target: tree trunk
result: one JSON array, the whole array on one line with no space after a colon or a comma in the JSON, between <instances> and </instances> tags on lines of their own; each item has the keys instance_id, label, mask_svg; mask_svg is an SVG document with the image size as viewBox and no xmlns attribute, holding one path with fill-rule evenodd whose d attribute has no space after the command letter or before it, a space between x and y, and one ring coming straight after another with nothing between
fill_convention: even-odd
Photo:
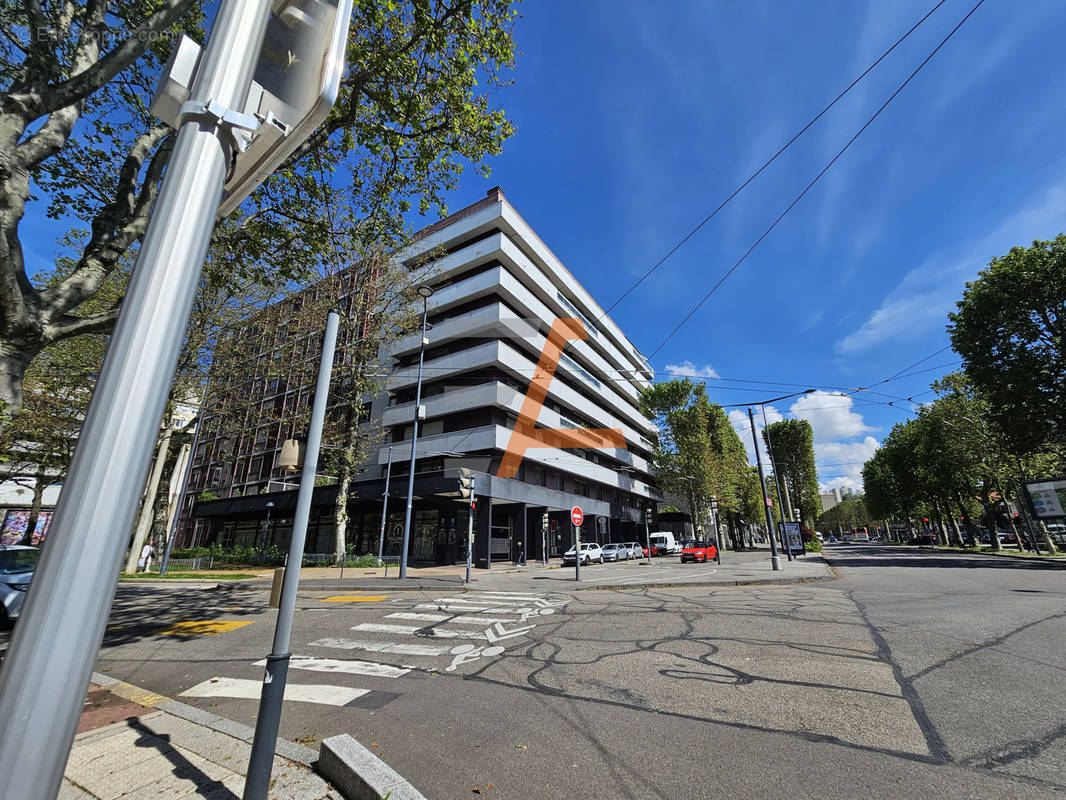
<instances>
[{"instance_id":1,"label":"tree trunk","mask_svg":"<svg viewBox=\"0 0 1066 800\"><path fill-rule=\"evenodd\" d=\"M42 475L35 476L34 492L25 532L20 544L29 546L33 544L32 539L42 507L43 493L49 484L49 478Z\"/></svg>"},{"instance_id":2,"label":"tree trunk","mask_svg":"<svg viewBox=\"0 0 1066 800\"><path fill-rule=\"evenodd\" d=\"M351 478L349 474L343 474L340 478L337 497L334 508L335 542L335 563L340 564L346 552L346 527L348 519L347 507Z\"/></svg>"},{"instance_id":3,"label":"tree trunk","mask_svg":"<svg viewBox=\"0 0 1066 800\"><path fill-rule=\"evenodd\" d=\"M968 542L968 546L976 547L975 530L975 526L966 509L964 500L961 495L957 495L957 500L966 532Z\"/></svg>"},{"instance_id":4,"label":"tree trunk","mask_svg":"<svg viewBox=\"0 0 1066 800\"><path fill-rule=\"evenodd\" d=\"M998 551L1002 549L998 538L998 528L994 504L983 499L980 501L984 511L985 518L988 523L990 549L994 551Z\"/></svg>"},{"instance_id":5,"label":"tree trunk","mask_svg":"<svg viewBox=\"0 0 1066 800\"><path fill-rule=\"evenodd\" d=\"M20 341L0 343L0 430L1 432L9 419L23 409L23 380L26 368L32 358L36 355L40 348L30 348Z\"/></svg>"},{"instance_id":6,"label":"tree trunk","mask_svg":"<svg viewBox=\"0 0 1066 800\"><path fill-rule=\"evenodd\" d=\"M148 487L142 505L126 565L126 572L131 573L136 572L142 546L148 535L155 516L155 508L158 489L169 450L173 429L168 427L165 432L159 445L157 455L149 481Z\"/></svg>"}]
</instances>

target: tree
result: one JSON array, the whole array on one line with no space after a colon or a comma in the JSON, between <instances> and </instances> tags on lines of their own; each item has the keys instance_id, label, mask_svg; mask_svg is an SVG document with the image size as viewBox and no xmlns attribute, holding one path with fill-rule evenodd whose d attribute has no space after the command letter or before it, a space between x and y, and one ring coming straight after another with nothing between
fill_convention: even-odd
<instances>
[{"instance_id":1,"label":"tree","mask_svg":"<svg viewBox=\"0 0 1066 800\"><path fill-rule=\"evenodd\" d=\"M876 527L876 519L869 511L862 497L847 496L823 513L818 520L821 526L840 526L844 529L849 530L862 526L870 528Z\"/></svg>"},{"instance_id":2,"label":"tree","mask_svg":"<svg viewBox=\"0 0 1066 800\"><path fill-rule=\"evenodd\" d=\"M1051 241L1035 241L1030 248L1014 247L1005 256L993 259L974 281L968 283L957 311L949 315L949 332L954 350L962 356L964 369L975 389L988 399L988 413L1017 452L1033 452L1051 445L1061 447L1066 440L1066 354L1066 235L1061 234Z\"/></svg>"},{"instance_id":3,"label":"tree","mask_svg":"<svg viewBox=\"0 0 1066 800\"><path fill-rule=\"evenodd\" d=\"M0 47L0 405L13 415L23 407L23 379L28 364L49 344L86 333L110 331L120 305L83 313L84 304L100 290L141 240L170 154L174 131L151 116L147 108L161 68L178 34L202 38L208 4L204 0L88 1L30 0L5 6ZM466 164L486 173L486 158L496 154L514 129L490 98L504 82L500 71L512 67L515 53L511 32L516 13L510 0L413 0L384 3L355 3L341 93L327 121L235 213L215 227L210 265L218 271L210 279L283 285L337 250L359 252L362 244L402 241L413 197L421 213L446 211L444 193L455 187ZM67 251L75 267L63 280L47 287L30 279L18 227L35 195L44 196L49 216L83 220L92 233L82 246ZM336 228L337 218L353 222Z\"/></svg>"},{"instance_id":4,"label":"tree","mask_svg":"<svg viewBox=\"0 0 1066 800\"><path fill-rule=\"evenodd\" d=\"M719 514L729 523L730 537L736 549L743 549L743 540L740 534L740 520L744 517L746 494L751 492L750 471L745 448L736 430L731 423L726 412L720 405L710 403L708 421L709 445L713 458L711 462L710 494L718 500Z\"/></svg>"},{"instance_id":5,"label":"tree","mask_svg":"<svg viewBox=\"0 0 1066 800\"><path fill-rule=\"evenodd\" d=\"M710 405L703 385L684 378L651 385L642 392L640 399L641 411L659 426L653 465L659 473L657 478L665 492L685 498L695 531L701 531L710 508L713 474L713 455L711 449L711 416Z\"/></svg>"},{"instance_id":6,"label":"tree","mask_svg":"<svg viewBox=\"0 0 1066 800\"><path fill-rule=\"evenodd\" d=\"M813 524L821 512L821 508L813 442L813 431L808 421L799 419L791 419L772 423L763 429L763 437L772 451L775 466L782 482L782 490L787 490L793 508L798 509L801 523Z\"/></svg>"}]
</instances>

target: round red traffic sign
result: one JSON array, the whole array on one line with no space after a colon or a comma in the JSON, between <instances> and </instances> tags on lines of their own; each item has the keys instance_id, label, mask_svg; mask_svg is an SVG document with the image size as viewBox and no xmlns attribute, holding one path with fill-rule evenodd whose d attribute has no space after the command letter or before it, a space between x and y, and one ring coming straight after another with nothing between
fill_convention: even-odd
<instances>
[{"instance_id":1,"label":"round red traffic sign","mask_svg":"<svg viewBox=\"0 0 1066 800\"><path fill-rule=\"evenodd\" d=\"M571 511L571 517L572 523L576 526L581 526L583 521L583 514L582 509L578 506L574 506Z\"/></svg>"}]
</instances>

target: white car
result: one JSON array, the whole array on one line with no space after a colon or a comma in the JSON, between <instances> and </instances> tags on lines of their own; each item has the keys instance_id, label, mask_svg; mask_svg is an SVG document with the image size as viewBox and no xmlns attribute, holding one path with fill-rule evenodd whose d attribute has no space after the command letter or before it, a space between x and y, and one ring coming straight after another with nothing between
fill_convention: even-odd
<instances>
[{"instance_id":1,"label":"white car","mask_svg":"<svg viewBox=\"0 0 1066 800\"><path fill-rule=\"evenodd\" d=\"M631 558L631 553L630 549L627 545L619 543L609 543L602 546L602 552L604 560L611 561L627 560Z\"/></svg>"},{"instance_id":2,"label":"white car","mask_svg":"<svg viewBox=\"0 0 1066 800\"><path fill-rule=\"evenodd\" d=\"M599 544L595 543L583 543L580 545L581 551L581 562L582 566L590 564L593 560L599 563L604 563L604 554ZM574 564L576 559L576 552L575 547L572 547L565 552L562 559L564 565L570 564Z\"/></svg>"},{"instance_id":3,"label":"white car","mask_svg":"<svg viewBox=\"0 0 1066 800\"><path fill-rule=\"evenodd\" d=\"M645 557L646 551L647 553L645 546L637 542L627 543L631 552L631 558L638 559Z\"/></svg>"}]
</instances>

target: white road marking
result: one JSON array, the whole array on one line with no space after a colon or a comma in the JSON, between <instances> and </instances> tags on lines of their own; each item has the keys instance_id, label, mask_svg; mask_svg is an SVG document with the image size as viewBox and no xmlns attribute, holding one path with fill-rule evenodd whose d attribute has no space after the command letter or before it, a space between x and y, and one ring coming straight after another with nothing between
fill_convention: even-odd
<instances>
[{"instance_id":1,"label":"white road marking","mask_svg":"<svg viewBox=\"0 0 1066 800\"><path fill-rule=\"evenodd\" d=\"M478 592L479 596L508 598L536 598L540 596L534 593L506 592L487 591L485 592Z\"/></svg>"},{"instance_id":2,"label":"white road marking","mask_svg":"<svg viewBox=\"0 0 1066 800\"><path fill-rule=\"evenodd\" d=\"M378 652L414 656L441 656L449 650L447 645L439 646L415 644L398 644L365 640L353 640L341 638L325 638L310 643L310 646L315 646L354 650L365 650L371 652Z\"/></svg>"},{"instance_id":3,"label":"white road marking","mask_svg":"<svg viewBox=\"0 0 1066 800\"><path fill-rule=\"evenodd\" d=\"M437 598L436 602L443 603L451 603L464 604L483 606L494 606L503 607L524 605L530 603L530 598L521 598L509 599L482 597L479 596L475 599L468 599L459 597Z\"/></svg>"},{"instance_id":4,"label":"white road marking","mask_svg":"<svg viewBox=\"0 0 1066 800\"><path fill-rule=\"evenodd\" d=\"M397 678L411 671L412 667L398 667L370 662L293 656L290 662L290 668L322 672L337 672L387 678ZM263 659L254 663L255 666L265 666L267 660Z\"/></svg>"},{"instance_id":5,"label":"white road marking","mask_svg":"<svg viewBox=\"0 0 1066 800\"><path fill-rule=\"evenodd\" d=\"M412 620L410 621L444 622L463 624L471 624L483 626L487 624L501 622L513 622L511 618L504 618L469 616L455 616L439 614L425 614L400 612L386 615L386 618Z\"/></svg>"},{"instance_id":6,"label":"white road marking","mask_svg":"<svg viewBox=\"0 0 1066 800\"><path fill-rule=\"evenodd\" d=\"M337 706L343 706L370 691L366 689L329 685L308 685L288 683L285 688L285 700L316 703ZM201 683L181 693L181 696L198 697L222 697L260 700L263 685L261 681L223 677L217 677Z\"/></svg>"},{"instance_id":7,"label":"white road marking","mask_svg":"<svg viewBox=\"0 0 1066 800\"><path fill-rule=\"evenodd\" d=\"M353 631L368 632L391 633L406 635L414 635L418 631L426 629L426 626L407 626L376 623L364 623L352 628ZM425 634L426 638L452 638L485 639L484 633L438 628L432 628L432 635Z\"/></svg>"},{"instance_id":8,"label":"white road marking","mask_svg":"<svg viewBox=\"0 0 1066 800\"><path fill-rule=\"evenodd\" d=\"M464 606L441 605L438 603L426 603L415 605L415 609L429 609L459 612L491 612L509 613L506 610L495 607L481 606Z\"/></svg>"}]
</instances>

